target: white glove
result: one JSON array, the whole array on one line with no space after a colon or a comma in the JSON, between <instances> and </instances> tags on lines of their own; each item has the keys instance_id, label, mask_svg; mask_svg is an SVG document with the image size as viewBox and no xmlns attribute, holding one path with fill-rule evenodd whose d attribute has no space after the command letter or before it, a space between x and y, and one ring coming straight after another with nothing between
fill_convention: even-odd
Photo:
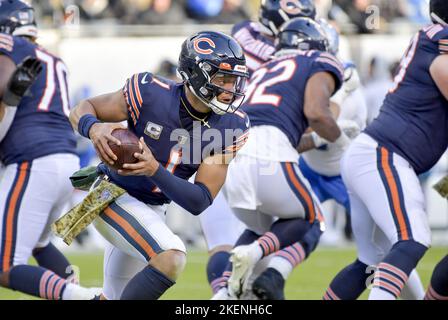
<instances>
[{"instance_id":1,"label":"white glove","mask_svg":"<svg viewBox=\"0 0 448 320\"><path fill-rule=\"evenodd\" d=\"M337 123L341 131L341 135L333 144L339 145L341 148L345 148L351 141L359 135L361 131L359 125L355 121L349 120L339 120ZM324 145L332 143L320 136L316 132L312 131L310 135L316 148L318 148Z\"/></svg>"},{"instance_id":2,"label":"white glove","mask_svg":"<svg viewBox=\"0 0 448 320\"><path fill-rule=\"evenodd\" d=\"M342 132L346 134L348 138L352 140L358 136L360 134L361 130L359 126L355 121L351 120L339 120L337 123Z\"/></svg>"},{"instance_id":3,"label":"white glove","mask_svg":"<svg viewBox=\"0 0 448 320\"><path fill-rule=\"evenodd\" d=\"M344 71L344 81L343 90L345 90L348 94L354 91L359 88L361 83L360 78L355 66L349 65L351 66L346 67Z\"/></svg>"}]
</instances>

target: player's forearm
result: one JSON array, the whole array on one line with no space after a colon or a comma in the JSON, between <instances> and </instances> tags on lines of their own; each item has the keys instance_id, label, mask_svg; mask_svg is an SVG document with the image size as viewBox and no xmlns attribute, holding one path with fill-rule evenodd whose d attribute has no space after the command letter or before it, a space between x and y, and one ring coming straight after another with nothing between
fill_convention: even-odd
<instances>
[{"instance_id":1,"label":"player's forearm","mask_svg":"<svg viewBox=\"0 0 448 320\"><path fill-rule=\"evenodd\" d=\"M71 110L69 117L70 122L74 130L78 131L79 121L80 120L82 116L87 115L89 114L95 116L93 117L97 117L97 114L92 104L87 100L82 100L80 103Z\"/></svg>"},{"instance_id":2,"label":"player's forearm","mask_svg":"<svg viewBox=\"0 0 448 320\"><path fill-rule=\"evenodd\" d=\"M298 153L302 153L316 148L314 141L311 135L312 134L305 134L303 135L302 135L301 139L297 148Z\"/></svg>"},{"instance_id":3,"label":"player's forearm","mask_svg":"<svg viewBox=\"0 0 448 320\"><path fill-rule=\"evenodd\" d=\"M4 103L2 102L0 102L0 123L3 119L5 114L6 107Z\"/></svg>"},{"instance_id":4,"label":"player's forearm","mask_svg":"<svg viewBox=\"0 0 448 320\"><path fill-rule=\"evenodd\" d=\"M309 120L309 124L312 129L321 137L325 139L330 142L334 142L340 137L342 132L337 124L333 118L330 113L330 115L325 115Z\"/></svg>"},{"instance_id":5,"label":"player's forearm","mask_svg":"<svg viewBox=\"0 0 448 320\"><path fill-rule=\"evenodd\" d=\"M3 140L12 124L12 123L14 119L17 108L13 107L9 107L5 105L5 104L1 102L0 105L0 142Z\"/></svg>"}]
</instances>

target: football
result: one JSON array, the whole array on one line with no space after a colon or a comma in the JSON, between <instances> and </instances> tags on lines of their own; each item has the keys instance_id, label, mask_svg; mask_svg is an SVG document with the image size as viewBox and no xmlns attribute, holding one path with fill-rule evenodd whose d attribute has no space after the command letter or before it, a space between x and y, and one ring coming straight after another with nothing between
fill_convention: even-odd
<instances>
[{"instance_id":1,"label":"football","mask_svg":"<svg viewBox=\"0 0 448 320\"><path fill-rule=\"evenodd\" d=\"M138 137L133 133L126 129L114 129L111 135L121 141L121 146L109 141L109 145L111 149L118 158L113 165L107 164L111 167L116 170L121 169L123 164L128 163L134 163L138 162L138 159L134 157L134 153L141 152L141 148Z\"/></svg>"}]
</instances>

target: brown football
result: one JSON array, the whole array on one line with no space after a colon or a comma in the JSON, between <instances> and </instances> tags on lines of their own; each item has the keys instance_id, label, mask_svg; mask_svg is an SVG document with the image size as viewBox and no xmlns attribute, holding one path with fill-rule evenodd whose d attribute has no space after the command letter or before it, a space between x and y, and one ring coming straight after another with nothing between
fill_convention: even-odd
<instances>
[{"instance_id":1,"label":"brown football","mask_svg":"<svg viewBox=\"0 0 448 320\"><path fill-rule=\"evenodd\" d=\"M116 129L112 131L112 135L116 138L122 142L120 146L109 141L109 145L111 149L118 158L113 165L107 164L116 170L121 169L123 164L128 163L134 163L138 162L138 159L134 157L134 153L141 152L141 150L138 137L130 131L126 129Z\"/></svg>"}]
</instances>

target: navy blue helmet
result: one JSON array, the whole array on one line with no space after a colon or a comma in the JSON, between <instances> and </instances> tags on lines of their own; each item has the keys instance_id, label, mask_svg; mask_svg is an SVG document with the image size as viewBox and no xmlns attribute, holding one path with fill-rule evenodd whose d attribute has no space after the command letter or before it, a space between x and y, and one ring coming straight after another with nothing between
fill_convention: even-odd
<instances>
[{"instance_id":1,"label":"navy blue helmet","mask_svg":"<svg viewBox=\"0 0 448 320\"><path fill-rule=\"evenodd\" d=\"M318 23L308 18L295 18L282 25L276 40L276 49L277 51L289 49L328 51L329 45L326 33Z\"/></svg>"},{"instance_id":2,"label":"navy blue helmet","mask_svg":"<svg viewBox=\"0 0 448 320\"><path fill-rule=\"evenodd\" d=\"M18 0L0 0L0 32L10 34L10 35L21 36L37 37L37 28L34 11L33 7L22 1Z\"/></svg>"},{"instance_id":3,"label":"navy blue helmet","mask_svg":"<svg viewBox=\"0 0 448 320\"><path fill-rule=\"evenodd\" d=\"M243 101L246 81L249 76L245 58L242 48L233 38L223 33L210 31L204 31L196 34L186 39L183 44L179 58L179 64L178 71L184 82L197 97L217 114L232 113L236 111ZM219 77L229 77L233 80L233 90L229 91L222 87L217 85L215 80ZM217 97L224 92L231 93L232 99L226 103L218 101Z\"/></svg>"},{"instance_id":4,"label":"navy blue helmet","mask_svg":"<svg viewBox=\"0 0 448 320\"><path fill-rule=\"evenodd\" d=\"M306 17L314 20L316 16L316 9L313 0L262 0L259 15L259 21L263 27L263 31L273 36L277 35L280 28L283 24L291 19L298 17Z\"/></svg>"},{"instance_id":5,"label":"navy blue helmet","mask_svg":"<svg viewBox=\"0 0 448 320\"><path fill-rule=\"evenodd\" d=\"M434 23L448 24L448 1L444 0L431 0L430 3L430 12L431 18Z\"/></svg>"}]
</instances>

